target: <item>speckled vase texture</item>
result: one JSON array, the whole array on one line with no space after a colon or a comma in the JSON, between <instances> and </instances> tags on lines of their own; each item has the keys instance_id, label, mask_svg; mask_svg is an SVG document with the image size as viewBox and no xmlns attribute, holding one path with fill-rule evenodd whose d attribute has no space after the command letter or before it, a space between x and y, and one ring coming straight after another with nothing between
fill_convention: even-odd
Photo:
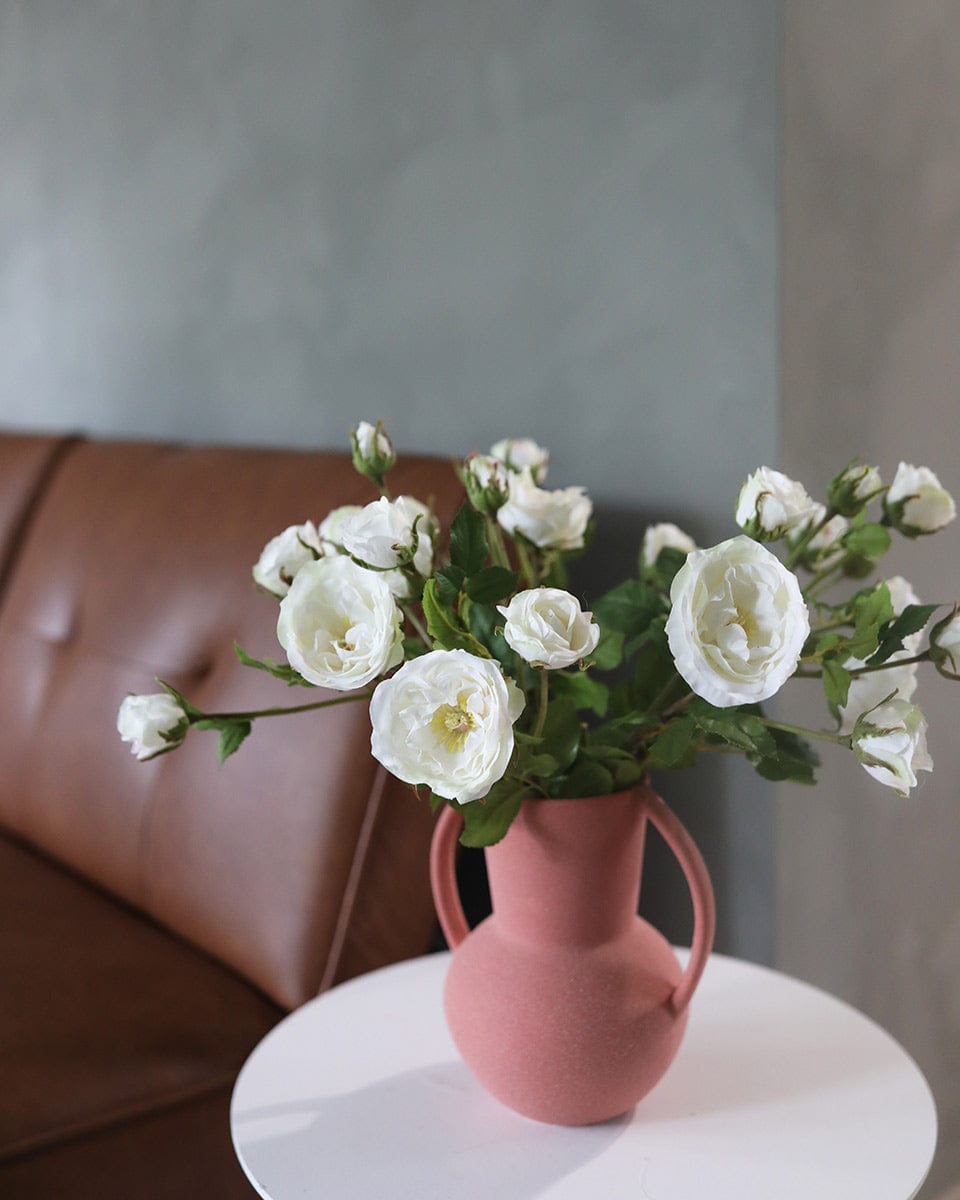
<instances>
[{"instance_id":1,"label":"speckled vase texture","mask_svg":"<svg viewBox=\"0 0 960 1200\"><path fill-rule=\"evenodd\" d=\"M443 813L436 831L431 866L438 913L453 954L444 992L444 1008L451 1034L467 1066L485 1089L513 1110L543 1122L573 1126L600 1122L628 1111L659 1081L676 1055L686 1026L688 1003L713 944L714 910L711 886L702 858L683 826L646 784L627 792L575 800L527 800L503 841L485 851L494 913L469 933L456 892L452 857L461 818L450 808ZM695 919L694 945L686 973L663 936L636 914L647 819L662 832L684 868L693 895Z\"/></svg>"}]
</instances>

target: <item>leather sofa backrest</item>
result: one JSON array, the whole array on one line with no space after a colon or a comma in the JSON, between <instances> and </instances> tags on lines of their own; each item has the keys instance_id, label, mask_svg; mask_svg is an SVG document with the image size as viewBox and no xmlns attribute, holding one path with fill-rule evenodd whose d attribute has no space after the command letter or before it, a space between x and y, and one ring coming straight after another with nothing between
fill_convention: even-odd
<instances>
[{"instance_id":1,"label":"leather sofa backrest","mask_svg":"<svg viewBox=\"0 0 960 1200\"><path fill-rule=\"evenodd\" d=\"M369 755L366 703L258 723L249 741L220 769L216 761L216 733L191 733L184 747L144 765L137 762L115 733L116 710L125 693L159 691L154 676L166 679L208 712L302 703L320 697L318 691L292 687L236 663L234 640L256 657L284 658L275 636L276 602L255 590L249 571L266 540L291 523L321 518L337 504L366 503L376 496L343 454L76 441L62 453L24 527L0 606L0 660L5 666L0 705L0 824L228 963L282 1004L292 1007L341 977L424 949L432 918L425 866L431 821L427 806L380 770ZM439 460L406 458L391 476L392 490L434 500L446 528L461 497L453 471ZM0 464L10 457L10 439L0 438ZM24 471L38 447L22 444Z\"/></svg>"}]
</instances>

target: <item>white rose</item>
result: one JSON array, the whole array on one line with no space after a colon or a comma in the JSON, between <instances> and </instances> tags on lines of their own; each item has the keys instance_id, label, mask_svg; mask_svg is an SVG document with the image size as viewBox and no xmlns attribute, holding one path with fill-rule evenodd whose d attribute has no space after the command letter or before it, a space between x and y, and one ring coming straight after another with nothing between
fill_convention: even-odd
<instances>
[{"instance_id":1,"label":"white rose","mask_svg":"<svg viewBox=\"0 0 960 1200\"><path fill-rule=\"evenodd\" d=\"M889 666L857 676L851 681L846 704L839 710L841 734L850 733L861 714L874 707L894 692L899 700L909 701L917 687L918 664L910 663L903 666ZM910 584L903 576L895 576L885 581L889 591L894 615L899 616L908 605L921 603ZM893 655L887 662L893 663L916 654L923 639L923 630L904 639L904 649ZM850 658L843 665L849 670L856 670L865 666L865 660Z\"/></svg>"},{"instance_id":2,"label":"white rose","mask_svg":"<svg viewBox=\"0 0 960 1200\"><path fill-rule=\"evenodd\" d=\"M676 575L671 588L671 609L665 628L678 671L694 692L720 708L761 701L775 694L795 670L809 630L809 616L796 578L770 551L748 537L738 536L711 548L692 552Z\"/></svg>"},{"instance_id":3,"label":"white rose","mask_svg":"<svg viewBox=\"0 0 960 1200\"><path fill-rule=\"evenodd\" d=\"M180 742L187 729L187 716L180 704L168 693L143 695L129 695L122 702L118 711L117 728L123 741L131 743L131 751L141 762L161 752L169 749Z\"/></svg>"},{"instance_id":4,"label":"white rose","mask_svg":"<svg viewBox=\"0 0 960 1200\"><path fill-rule=\"evenodd\" d=\"M505 773L514 749L513 724L524 708L523 695L513 682L506 679L494 660L480 658L462 650L436 650L405 663L395 675L379 684L370 704L372 754L389 772L407 783L428 785L436 795L466 803L483 796Z\"/></svg>"},{"instance_id":5,"label":"white rose","mask_svg":"<svg viewBox=\"0 0 960 1200\"><path fill-rule=\"evenodd\" d=\"M677 526L670 523L660 523L646 527L642 547L642 561L647 566L654 567L661 550L669 548L689 553L697 548L693 539Z\"/></svg>"},{"instance_id":6,"label":"white rose","mask_svg":"<svg viewBox=\"0 0 960 1200\"><path fill-rule=\"evenodd\" d=\"M267 543L252 570L253 578L258 585L278 596L284 596L299 570L322 552L318 530L311 521L290 526Z\"/></svg>"},{"instance_id":7,"label":"white rose","mask_svg":"<svg viewBox=\"0 0 960 1200\"><path fill-rule=\"evenodd\" d=\"M345 556L332 556L315 561L301 568L280 607L277 633L291 666L312 684L339 690L360 688L402 661L402 618L386 581L377 573L364 569Z\"/></svg>"},{"instance_id":8,"label":"white rose","mask_svg":"<svg viewBox=\"0 0 960 1200\"><path fill-rule=\"evenodd\" d=\"M817 559L817 567L821 569L836 562L844 553L841 543L843 537L850 527L849 519L836 513L807 543L806 551ZM807 534L810 528L822 522L827 512L825 505L814 502L812 515L799 532L790 540L790 544L794 545Z\"/></svg>"},{"instance_id":9,"label":"white rose","mask_svg":"<svg viewBox=\"0 0 960 1200\"><path fill-rule=\"evenodd\" d=\"M567 667L584 658L596 648L600 633L599 627L592 622L592 612L583 612L576 597L563 590L546 586L517 593L506 607L496 606L505 619L504 637L511 648L529 663L553 669Z\"/></svg>"},{"instance_id":10,"label":"white rose","mask_svg":"<svg viewBox=\"0 0 960 1200\"><path fill-rule=\"evenodd\" d=\"M426 506L410 496L400 496L391 501L384 497L367 505L358 512L343 521L340 530L343 547L352 555L375 568L394 568L400 566L413 545L414 537L413 526L417 517L421 518L417 526L418 547L413 560L413 567L424 577L429 576L432 567L433 551L430 529L430 514Z\"/></svg>"},{"instance_id":11,"label":"white rose","mask_svg":"<svg viewBox=\"0 0 960 1200\"><path fill-rule=\"evenodd\" d=\"M865 714L854 732L853 749L864 768L875 779L904 796L917 784L916 772L920 770L931 771L934 765L927 749L926 738L927 723L919 707L900 699L894 699Z\"/></svg>"},{"instance_id":12,"label":"white rose","mask_svg":"<svg viewBox=\"0 0 960 1200\"><path fill-rule=\"evenodd\" d=\"M941 485L936 475L927 467L918 467L901 462L883 503L888 515L898 529L909 534L937 532L956 517L956 509L953 497Z\"/></svg>"},{"instance_id":13,"label":"white rose","mask_svg":"<svg viewBox=\"0 0 960 1200\"><path fill-rule=\"evenodd\" d=\"M567 550L581 548L584 543L584 536L592 511L592 504L582 487L571 487L551 491L538 488L528 470L510 476L508 501L498 510L497 520L509 534L521 534L538 547Z\"/></svg>"},{"instance_id":14,"label":"white rose","mask_svg":"<svg viewBox=\"0 0 960 1200\"><path fill-rule=\"evenodd\" d=\"M362 511L360 505L343 505L331 510L318 526L318 535L326 553L340 549L342 542L342 529L345 522Z\"/></svg>"},{"instance_id":15,"label":"white rose","mask_svg":"<svg viewBox=\"0 0 960 1200\"><path fill-rule=\"evenodd\" d=\"M504 464L511 471L518 473L528 468L536 484L542 484L546 476L549 462L549 452L529 438L507 439L499 440L490 450L490 456Z\"/></svg>"},{"instance_id":16,"label":"white rose","mask_svg":"<svg viewBox=\"0 0 960 1200\"><path fill-rule=\"evenodd\" d=\"M775 540L807 523L815 515L815 504L802 485L779 472L764 466L759 468L747 478L740 490L735 517L737 524L752 536Z\"/></svg>"}]
</instances>

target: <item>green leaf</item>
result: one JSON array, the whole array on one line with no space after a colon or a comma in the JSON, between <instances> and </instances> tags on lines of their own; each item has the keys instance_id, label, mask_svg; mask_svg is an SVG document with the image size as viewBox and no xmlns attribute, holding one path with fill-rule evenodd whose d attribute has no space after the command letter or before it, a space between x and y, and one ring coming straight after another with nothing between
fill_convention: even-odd
<instances>
[{"instance_id":1,"label":"green leaf","mask_svg":"<svg viewBox=\"0 0 960 1200\"><path fill-rule=\"evenodd\" d=\"M465 637L465 632L453 610L441 602L438 596L438 586L435 578L431 578L425 583L422 605L429 635L439 647L446 650L470 648L469 640Z\"/></svg>"},{"instance_id":2,"label":"green leaf","mask_svg":"<svg viewBox=\"0 0 960 1200\"><path fill-rule=\"evenodd\" d=\"M485 564L488 550L482 517L467 503L463 503L451 526L450 537L450 558L453 565L462 569L466 576L476 575Z\"/></svg>"},{"instance_id":3,"label":"green leaf","mask_svg":"<svg viewBox=\"0 0 960 1200\"><path fill-rule=\"evenodd\" d=\"M653 740L648 749L648 762L651 767L675 767L684 760L695 744L697 731L696 723L691 716L687 715L671 723Z\"/></svg>"},{"instance_id":4,"label":"green leaf","mask_svg":"<svg viewBox=\"0 0 960 1200\"><path fill-rule=\"evenodd\" d=\"M464 817L464 827L459 839L462 845L470 847L483 847L495 844L503 838L520 809L523 799L530 794L528 786L523 782L512 779L502 779L491 788L486 797L463 805L453 804Z\"/></svg>"},{"instance_id":5,"label":"green leaf","mask_svg":"<svg viewBox=\"0 0 960 1200\"><path fill-rule=\"evenodd\" d=\"M647 577L665 592L669 593L674 577L687 560L687 553L674 547L664 547L659 553L654 568L647 568Z\"/></svg>"},{"instance_id":6,"label":"green leaf","mask_svg":"<svg viewBox=\"0 0 960 1200\"><path fill-rule=\"evenodd\" d=\"M305 680L297 671L287 664L280 664L270 659L258 660L252 657L241 648L238 643L234 643L235 652L240 662L245 666L264 671L284 681L289 686L296 686L313 687L314 685Z\"/></svg>"},{"instance_id":7,"label":"green leaf","mask_svg":"<svg viewBox=\"0 0 960 1200\"><path fill-rule=\"evenodd\" d=\"M484 568L466 580L466 592L472 601L483 604L493 604L511 594L516 589L517 575L512 571L500 566L491 566Z\"/></svg>"},{"instance_id":8,"label":"green leaf","mask_svg":"<svg viewBox=\"0 0 960 1200\"><path fill-rule=\"evenodd\" d=\"M890 534L884 526L874 523L855 523L842 538L842 544L845 550L856 557L863 558L875 564L889 550L891 543Z\"/></svg>"},{"instance_id":9,"label":"green leaf","mask_svg":"<svg viewBox=\"0 0 960 1200\"><path fill-rule=\"evenodd\" d=\"M691 715L700 731L707 735L746 752L763 756L775 752L775 743L771 732L759 717L735 708L721 709L699 702L691 706Z\"/></svg>"},{"instance_id":10,"label":"green leaf","mask_svg":"<svg viewBox=\"0 0 960 1200\"><path fill-rule=\"evenodd\" d=\"M832 710L836 715L837 710L845 706L847 702L851 678L850 672L836 659L825 659L822 664L822 681L826 699Z\"/></svg>"},{"instance_id":11,"label":"green leaf","mask_svg":"<svg viewBox=\"0 0 960 1200\"><path fill-rule=\"evenodd\" d=\"M776 748L773 754L762 757L750 756L750 760L761 777L773 781L788 781L811 785L815 783L815 769L819 764L819 758L810 745L803 739L791 732L780 730L770 730Z\"/></svg>"},{"instance_id":12,"label":"green leaf","mask_svg":"<svg viewBox=\"0 0 960 1200\"><path fill-rule=\"evenodd\" d=\"M218 763L222 766L226 759L236 752L251 732L252 726L250 721L238 721L226 725L221 731L218 746Z\"/></svg>"},{"instance_id":13,"label":"green leaf","mask_svg":"<svg viewBox=\"0 0 960 1200\"><path fill-rule=\"evenodd\" d=\"M861 659L866 659L875 652L878 646L881 627L893 618L893 610L888 587L884 582L873 588L860 593L854 600L853 613L855 625L854 633L847 639L847 649L852 656Z\"/></svg>"},{"instance_id":14,"label":"green leaf","mask_svg":"<svg viewBox=\"0 0 960 1200\"><path fill-rule=\"evenodd\" d=\"M601 628L619 631L626 637L633 637L643 632L654 618L662 613L662 602L658 592L637 580L631 579L619 584L595 603L593 607L594 616Z\"/></svg>"},{"instance_id":15,"label":"green leaf","mask_svg":"<svg viewBox=\"0 0 960 1200\"><path fill-rule=\"evenodd\" d=\"M565 770L575 759L579 747L581 735L581 725L575 708L569 697L555 697L549 706L539 751L552 756L557 761L559 771Z\"/></svg>"},{"instance_id":16,"label":"green leaf","mask_svg":"<svg viewBox=\"0 0 960 1200\"><path fill-rule=\"evenodd\" d=\"M447 800L444 798L437 795L431 791L429 798L429 802L432 813L436 814L441 808L447 804Z\"/></svg>"},{"instance_id":17,"label":"green leaf","mask_svg":"<svg viewBox=\"0 0 960 1200\"><path fill-rule=\"evenodd\" d=\"M639 782L646 775L646 767L640 764L633 758L630 762L623 761L616 764L613 769L615 791L623 790Z\"/></svg>"},{"instance_id":18,"label":"green leaf","mask_svg":"<svg viewBox=\"0 0 960 1200\"><path fill-rule=\"evenodd\" d=\"M499 661L509 674L516 674L516 656L506 641L502 633L503 617L494 606L475 603L471 603L466 617L471 634L489 650L493 657Z\"/></svg>"},{"instance_id":19,"label":"green leaf","mask_svg":"<svg viewBox=\"0 0 960 1200\"><path fill-rule=\"evenodd\" d=\"M461 568L451 564L438 570L435 574L437 597L443 605L453 607L456 603L465 578L464 572Z\"/></svg>"},{"instance_id":20,"label":"green leaf","mask_svg":"<svg viewBox=\"0 0 960 1200\"><path fill-rule=\"evenodd\" d=\"M620 631L607 627L601 627L601 631L598 645L587 661L602 670L610 670L616 668L622 660L625 634Z\"/></svg>"},{"instance_id":21,"label":"green leaf","mask_svg":"<svg viewBox=\"0 0 960 1200\"><path fill-rule=\"evenodd\" d=\"M525 777L547 778L558 773L559 765L557 761L552 755L540 753L540 754L521 755L518 762L517 772Z\"/></svg>"},{"instance_id":22,"label":"green leaf","mask_svg":"<svg viewBox=\"0 0 960 1200\"><path fill-rule=\"evenodd\" d=\"M404 655L405 660L413 659L427 653L428 649L418 637L414 636L408 636L403 638L402 642Z\"/></svg>"},{"instance_id":23,"label":"green leaf","mask_svg":"<svg viewBox=\"0 0 960 1200\"><path fill-rule=\"evenodd\" d=\"M552 679L555 696L567 696L577 709L589 709L602 718L606 714L610 697L610 690L607 685L591 676L586 670L573 673L554 672Z\"/></svg>"},{"instance_id":24,"label":"green leaf","mask_svg":"<svg viewBox=\"0 0 960 1200\"><path fill-rule=\"evenodd\" d=\"M556 790L555 798L577 798L610 794L615 790L614 775L604 764L586 759L580 759L568 775L559 781Z\"/></svg>"},{"instance_id":25,"label":"green leaf","mask_svg":"<svg viewBox=\"0 0 960 1200\"><path fill-rule=\"evenodd\" d=\"M880 640L878 649L868 661L870 665L883 663L904 648L903 643L906 638L922 630L933 614L940 606L935 604L929 605L918 605L910 604L905 607L902 613L883 627L880 632Z\"/></svg>"}]
</instances>

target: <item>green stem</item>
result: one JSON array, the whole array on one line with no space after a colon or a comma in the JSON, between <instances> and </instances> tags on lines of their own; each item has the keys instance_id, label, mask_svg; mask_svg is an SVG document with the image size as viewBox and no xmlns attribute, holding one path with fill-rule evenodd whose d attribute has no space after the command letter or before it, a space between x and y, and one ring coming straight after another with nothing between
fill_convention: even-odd
<instances>
[{"instance_id":1,"label":"green stem","mask_svg":"<svg viewBox=\"0 0 960 1200\"><path fill-rule=\"evenodd\" d=\"M826 584L833 581L833 577L843 572L843 563L842 561L816 574L813 578L802 591L803 597L808 600L813 598L814 592L818 591Z\"/></svg>"},{"instance_id":2,"label":"green stem","mask_svg":"<svg viewBox=\"0 0 960 1200\"><path fill-rule=\"evenodd\" d=\"M662 707L666 707L678 683L685 687L685 682L679 674L675 674L664 686L651 703L649 711L660 714ZM689 697L684 697L684 702L689 702Z\"/></svg>"},{"instance_id":3,"label":"green stem","mask_svg":"<svg viewBox=\"0 0 960 1200\"><path fill-rule=\"evenodd\" d=\"M495 518L486 515L485 520L487 535L487 541L497 565L512 570L502 532Z\"/></svg>"},{"instance_id":4,"label":"green stem","mask_svg":"<svg viewBox=\"0 0 960 1200\"><path fill-rule=\"evenodd\" d=\"M514 541L522 573L530 588L534 588L538 585L538 580L529 555L525 546L519 538Z\"/></svg>"},{"instance_id":5,"label":"green stem","mask_svg":"<svg viewBox=\"0 0 960 1200\"><path fill-rule=\"evenodd\" d=\"M892 658L880 663L850 670L849 674L855 678L861 675L922 662L929 660L929 651L924 651L915 655L904 658Z\"/></svg>"},{"instance_id":6,"label":"green stem","mask_svg":"<svg viewBox=\"0 0 960 1200\"><path fill-rule=\"evenodd\" d=\"M428 635L428 633L414 613L411 607L404 605L403 609L406 616L421 641L428 650L433 650L433 644Z\"/></svg>"},{"instance_id":7,"label":"green stem","mask_svg":"<svg viewBox=\"0 0 960 1200\"><path fill-rule=\"evenodd\" d=\"M362 700L369 700L372 695L372 691L365 689L360 692L350 694L327 700L289 707L279 707L241 712L224 712L208 713L198 712L196 716L190 715L190 723L193 724L201 720L253 720L258 718L278 716L320 709Z\"/></svg>"},{"instance_id":8,"label":"green stem","mask_svg":"<svg viewBox=\"0 0 960 1200\"><path fill-rule=\"evenodd\" d=\"M535 726L531 734L536 738L541 737L545 726L549 702L549 687L548 670L544 667L540 672L539 707Z\"/></svg>"},{"instance_id":9,"label":"green stem","mask_svg":"<svg viewBox=\"0 0 960 1200\"><path fill-rule=\"evenodd\" d=\"M783 722L779 722L765 717L759 717L763 724L769 728L795 734L803 738L814 738L849 748L851 744L850 737L830 733L826 731L814 730Z\"/></svg>"},{"instance_id":10,"label":"green stem","mask_svg":"<svg viewBox=\"0 0 960 1200\"><path fill-rule=\"evenodd\" d=\"M795 545L785 560L785 564L788 569L792 569L802 556L810 542L826 525L832 517L836 515L837 510L828 508L824 517L818 522L811 525Z\"/></svg>"}]
</instances>

